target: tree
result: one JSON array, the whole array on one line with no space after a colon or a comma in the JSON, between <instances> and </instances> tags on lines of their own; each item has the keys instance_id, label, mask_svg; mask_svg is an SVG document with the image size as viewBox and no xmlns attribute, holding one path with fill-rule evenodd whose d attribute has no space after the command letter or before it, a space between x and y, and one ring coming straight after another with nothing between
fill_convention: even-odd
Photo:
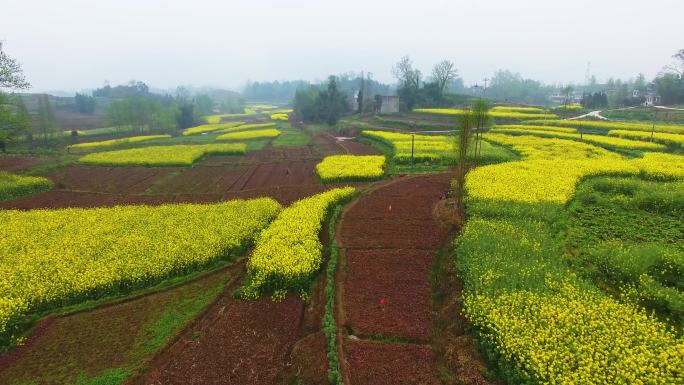
<instances>
[{"instance_id":1,"label":"tree","mask_svg":"<svg viewBox=\"0 0 684 385\"><path fill-rule=\"evenodd\" d=\"M422 73L418 70L413 68L412 62L408 56L404 56L400 60L394 67L392 71L399 83L399 87L397 92L402 106L404 110L412 110L419 100L419 92Z\"/></svg>"},{"instance_id":2,"label":"tree","mask_svg":"<svg viewBox=\"0 0 684 385\"><path fill-rule=\"evenodd\" d=\"M151 96L149 92L149 87L144 82L132 80L126 85L119 85L115 87L111 87L107 82L102 88L94 90L92 96L116 99L120 99L132 96L141 96L146 97Z\"/></svg>"},{"instance_id":3,"label":"tree","mask_svg":"<svg viewBox=\"0 0 684 385\"><path fill-rule=\"evenodd\" d=\"M175 130L177 122L175 118L179 108L175 106L166 107L162 106L160 102L140 96L131 96L111 103L107 111L107 120L112 126L119 127L131 127L139 130L142 134L146 129L153 130Z\"/></svg>"},{"instance_id":4,"label":"tree","mask_svg":"<svg viewBox=\"0 0 684 385\"><path fill-rule=\"evenodd\" d=\"M18 63L16 59L9 57L3 50L2 42L0 42L0 88L19 89L26 89L30 87L30 85L26 80L21 67L20 63Z\"/></svg>"},{"instance_id":5,"label":"tree","mask_svg":"<svg viewBox=\"0 0 684 385\"><path fill-rule=\"evenodd\" d=\"M188 103L184 103L179 106L179 113L176 120L177 125L179 129L185 129L194 126L195 120L194 112L194 108L193 104Z\"/></svg>"},{"instance_id":6,"label":"tree","mask_svg":"<svg viewBox=\"0 0 684 385\"><path fill-rule=\"evenodd\" d=\"M546 86L537 81L530 79L525 79L519 74L506 70L500 70L495 73L490 82L486 92L488 99L499 100L515 103L534 104L546 104L550 95L556 90L554 87Z\"/></svg>"},{"instance_id":7,"label":"tree","mask_svg":"<svg viewBox=\"0 0 684 385\"><path fill-rule=\"evenodd\" d=\"M684 78L684 49L680 49L678 52L673 55L674 60L676 61L671 65L666 68L677 74L680 79Z\"/></svg>"},{"instance_id":8,"label":"tree","mask_svg":"<svg viewBox=\"0 0 684 385\"><path fill-rule=\"evenodd\" d=\"M665 73L655 79L656 88L662 99L662 103L667 105L670 104L675 104L684 101L684 81L677 74L671 73Z\"/></svg>"},{"instance_id":9,"label":"tree","mask_svg":"<svg viewBox=\"0 0 684 385\"><path fill-rule=\"evenodd\" d=\"M465 206L464 201L466 176L470 168L468 162L468 156L474 130L477 124L477 118L476 114L468 110L458 118L458 125L455 139L457 143L458 155L458 160L455 178L452 182L452 186L456 207L456 211L459 216L456 220L460 223L464 220L463 215L465 211Z\"/></svg>"},{"instance_id":10,"label":"tree","mask_svg":"<svg viewBox=\"0 0 684 385\"><path fill-rule=\"evenodd\" d=\"M639 73L636 78L634 82L634 89L638 90L643 92L647 90L647 83L645 75L643 73Z\"/></svg>"},{"instance_id":11,"label":"tree","mask_svg":"<svg viewBox=\"0 0 684 385\"><path fill-rule=\"evenodd\" d=\"M433 80L438 86L441 93L445 92L445 89L449 82L456 78L458 73L455 67L454 63L448 60L443 60L434 66L432 73Z\"/></svg>"},{"instance_id":12,"label":"tree","mask_svg":"<svg viewBox=\"0 0 684 385\"><path fill-rule=\"evenodd\" d=\"M346 112L348 107L345 99L345 95L340 92L337 88L337 81L335 76L329 76L327 89L320 94L320 100L322 104L322 112L326 123L330 126L334 126L337 122L342 113Z\"/></svg>"},{"instance_id":13,"label":"tree","mask_svg":"<svg viewBox=\"0 0 684 385\"><path fill-rule=\"evenodd\" d=\"M74 100L76 107L77 111L81 113L87 114L91 114L94 112L96 103L94 97L83 94L76 93Z\"/></svg>"},{"instance_id":14,"label":"tree","mask_svg":"<svg viewBox=\"0 0 684 385\"><path fill-rule=\"evenodd\" d=\"M206 93L201 95L197 95L194 99L194 104L195 114L199 117L209 115L213 113L214 107L214 102Z\"/></svg>"},{"instance_id":15,"label":"tree","mask_svg":"<svg viewBox=\"0 0 684 385\"><path fill-rule=\"evenodd\" d=\"M474 101L472 108L472 114L474 115L475 121L476 132L475 133L475 137L474 160L476 165L479 159L481 153L481 149L483 130L486 125L487 125L491 118L489 112L490 108L490 104L486 100L482 99L478 99Z\"/></svg>"},{"instance_id":16,"label":"tree","mask_svg":"<svg viewBox=\"0 0 684 385\"><path fill-rule=\"evenodd\" d=\"M359 114L363 114L364 110L364 100L365 92L364 93L365 86L365 79L362 71L360 80L361 80L360 88L357 94L357 111Z\"/></svg>"},{"instance_id":17,"label":"tree","mask_svg":"<svg viewBox=\"0 0 684 385\"><path fill-rule=\"evenodd\" d=\"M340 116L349 110L345 94L338 89L337 77L330 76L325 89L321 90L316 87L311 85L301 88L296 91L293 103L295 112L299 118L306 122L323 122L332 126L336 124Z\"/></svg>"},{"instance_id":18,"label":"tree","mask_svg":"<svg viewBox=\"0 0 684 385\"><path fill-rule=\"evenodd\" d=\"M308 85L298 89L295 93L295 97L293 103L295 113L303 122L315 122L319 121L320 115L319 107L320 107L319 99L320 95L320 91L314 86Z\"/></svg>"},{"instance_id":19,"label":"tree","mask_svg":"<svg viewBox=\"0 0 684 385\"><path fill-rule=\"evenodd\" d=\"M48 141L52 135L57 129L57 126L54 115L54 111L50 102L49 98L47 94L41 94L38 99L38 128L40 131L44 144L47 145Z\"/></svg>"},{"instance_id":20,"label":"tree","mask_svg":"<svg viewBox=\"0 0 684 385\"><path fill-rule=\"evenodd\" d=\"M0 150L4 152L7 144L11 143L24 132L30 128L30 121L28 112L20 96L12 97L0 92Z\"/></svg>"}]
</instances>

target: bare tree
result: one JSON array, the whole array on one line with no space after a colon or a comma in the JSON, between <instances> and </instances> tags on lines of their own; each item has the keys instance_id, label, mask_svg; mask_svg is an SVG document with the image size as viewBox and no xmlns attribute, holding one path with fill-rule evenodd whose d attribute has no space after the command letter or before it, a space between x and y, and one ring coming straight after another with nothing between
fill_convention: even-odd
<instances>
[{"instance_id":1,"label":"bare tree","mask_svg":"<svg viewBox=\"0 0 684 385\"><path fill-rule=\"evenodd\" d=\"M665 68L676 73L680 78L684 79L684 49L680 49L673 57L676 61L671 65Z\"/></svg>"},{"instance_id":2,"label":"bare tree","mask_svg":"<svg viewBox=\"0 0 684 385\"><path fill-rule=\"evenodd\" d=\"M420 86L421 72L418 70L413 68L413 64L411 60L408 56L404 56L392 69L393 74L397 79L401 85L401 86L414 89L418 89Z\"/></svg>"},{"instance_id":3,"label":"bare tree","mask_svg":"<svg viewBox=\"0 0 684 385\"><path fill-rule=\"evenodd\" d=\"M446 87L450 81L456 78L458 73L454 63L448 60L443 60L434 66L432 73L435 83L436 81L442 93Z\"/></svg>"},{"instance_id":4,"label":"bare tree","mask_svg":"<svg viewBox=\"0 0 684 385\"><path fill-rule=\"evenodd\" d=\"M25 89L30 87L30 84L26 81L20 64L14 59L8 56L2 49L2 42L0 42L0 88L21 89Z\"/></svg>"}]
</instances>

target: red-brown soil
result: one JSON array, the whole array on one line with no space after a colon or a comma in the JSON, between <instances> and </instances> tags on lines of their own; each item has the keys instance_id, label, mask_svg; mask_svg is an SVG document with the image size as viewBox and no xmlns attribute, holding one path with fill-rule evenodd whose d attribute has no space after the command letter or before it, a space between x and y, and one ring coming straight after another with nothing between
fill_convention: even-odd
<instances>
[{"instance_id":1,"label":"red-brown soil","mask_svg":"<svg viewBox=\"0 0 684 385\"><path fill-rule=\"evenodd\" d=\"M179 170L175 168L124 167L89 167L81 166L79 167L68 167L51 173L45 176L53 181L57 189L78 191L113 193L139 194L145 192L156 180Z\"/></svg>"},{"instance_id":2,"label":"red-brown soil","mask_svg":"<svg viewBox=\"0 0 684 385\"><path fill-rule=\"evenodd\" d=\"M39 157L27 156L1 155L0 158L0 171L5 171L12 172L19 171L33 167L45 162L45 159L37 158Z\"/></svg>"},{"instance_id":3,"label":"red-brown soil","mask_svg":"<svg viewBox=\"0 0 684 385\"><path fill-rule=\"evenodd\" d=\"M319 157L323 157L331 155L345 154L346 152L344 148L328 133L319 133L313 136L312 141L314 152Z\"/></svg>"},{"instance_id":4,"label":"red-brown soil","mask_svg":"<svg viewBox=\"0 0 684 385\"><path fill-rule=\"evenodd\" d=\"M393 385L436 385L440 383L433 377L432 370L435 361L430 347L425 345L394 343L389 343L361 340L350 340L345 343L346 358L350 369L350 385L380 385L384 384Z\"/></svg>"},{"instance_id":5,"label":"red-brown soil","mask_svg":"<svg viewBox=\"0 0 684 385\"><path fill-rule=\"evenodd\" d=\"M346 254L347 262L344 303L348 325L352 328L351 333L358 336L384 335L400 337L405 340L425 343L429 341L431 329L431 293L429 279L430 264L433 258L433 251L408 249L410 250L348 250ZM384 300L384 305L379 301Z\"/></svg>"},{"instance_id":6,"label":"red-brown soil","mask_svg":"<svg viewBox=\"0 0 684 385\"><path fill-rule=\"evenodd\" d=\"M187 330L175 344L161 354L152 362L150 370L140 378L129 382L133 384L273 384L286 368L290 350L299 337L299 329L303 312L303 302L295 295L288 295L284 301L274 302L268 296L255 301L243 301L235 298L227 292L195 326Z\"/></svg>"},{"instance_id":7,"label":"red-brown soil","mask_svg":"<svg viewBox=\"0 0 684 385\"><path fill-rule=\"evenodd\" d=\"M373 147L369 145L353 140L341 140L343 141L338 141L339 145L343 147L348 154L355 155L378 155L381 153Z\"/></svg>"},{"instance_id":8,"label":"red-brown soil","mask_svg":"<svg viewBox=\"0 0 684 385\"><path fill-rule=\"evenodd\" d=\"M437 249L446 242L448 233L433 217L432 210L449 186L450 175L442 174L399 179L379 188L360 198L346 210L339 225L338 240L343 250L340 322L352 336L343 340L343 349L347 362L343 369L352 384L427 384L438 383L432 374L436 367L430 343L433 319L431 290L429 275ZM398 340L405 343L388 342Z\"/></svg>"},{"instance_id":9,"label":"red-brown soil","mask_svg":"<svg viewBox=\"0 0 684 385\"><path fill-rule=\"evenodd\" d=\"M149 352L144 347L154 336L154 326L163 321L170 311L187 311L186 304L201 297L211 300L231 276L237 280L230 268L207 274L182 285L118 302L89 311L85 311L63 316L51 316L40 321L31 331L25 344L0 355L0 383L28 383L58 385L75 383L78 376L94 377L105 370L119 367L136 368Z\"/></svg>"},{"instance_id":10,"label":"red-brown soil","mask_svg":"<svg viewBox=\"0 0 684 385\"><path fill-rule=\"evenodd\" d=\"M15 209L26 210L44 208L54 208L81 207L87 208L98 207L109 207L119 205L130 205L135 204L156 205L166 203L172 203L176 197L169 195L165 196L153 195L127 195L84 192L77 192L65 190L53 190L45 193L24 197L18 199L0 202L0 209Z\"/></svg>"}]
</instances>

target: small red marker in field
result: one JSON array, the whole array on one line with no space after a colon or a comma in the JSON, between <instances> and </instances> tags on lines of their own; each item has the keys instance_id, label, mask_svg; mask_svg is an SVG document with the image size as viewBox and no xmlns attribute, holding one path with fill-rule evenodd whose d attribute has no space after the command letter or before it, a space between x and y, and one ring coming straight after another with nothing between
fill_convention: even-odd
<instances>
[{"instance_id":1,"label":"small red marker in field","mask_svg":"<svg viewBox=\"0 0 684 385\"><path fill-rule=\"evenodd\" d=\"M393 206L389 205L388 210L389 213L393 212L392 211L392 207Z\"/></svg>"},{"instance_id":2,"label":"small red marker in field","mask_svg":"<svg viewBox=\"0 0 684 385\"><path fill-rule=\"evenodd\" d=\"M385 298L381 298L380 301L380 305L385 305Z\"/></svg>"}]
</instances>

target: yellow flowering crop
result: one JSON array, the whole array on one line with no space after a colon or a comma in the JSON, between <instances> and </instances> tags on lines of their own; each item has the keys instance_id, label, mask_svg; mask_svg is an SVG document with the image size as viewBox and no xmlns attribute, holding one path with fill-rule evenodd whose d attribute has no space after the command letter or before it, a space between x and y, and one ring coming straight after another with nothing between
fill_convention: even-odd
<instances>
[{"instance_id":1,"label":"yellow flowering crop","mask_svg":"<svg viewBox=\"0 0 684 385\"><path fill-rule=\"evenodd\" d=\"M169 276L183 274L221 259L228 258L244 251L258 232L268 224L282 208L277 202L269 197L245 201L237 200L216 204L183 204L152 207L144 206L120 206L109 208L18 211L12 210L0 210L0 280L0 340L8 329L10 321L25 312L61 306L153 284Z\"/></svg>"},{"instance_id":2,"label":"yellow flowering crop","mask_svg":"<svg viewBox=\"0 0 684 385\"><path fill-rule=\"evenodd\" d=\"M364 130L361 134L362 137L383 143L391 147L393 152L392 157L395 162L400 163L410 163L412 156L412 145L413 147L413 159L418 162L432 162L453 163L457 158L457 140L456 136L433 135L417 135L380 131ZM486 162L494 162L511 159L514 156L509 151L501 147L493 146L487 141L481 141L481 152L482 160Z\"/></svg>"},{"instance_id":3,"label":"yellow flowering crop","mask_svg":"<svg viewBox=\"0 0 684 385\"><path fill-rule=\"evenodd\" d=\"M321 163L316 164L316 171L320 178L325 182L355 181L360 180L375 180L381 178L384 174L385 160L385 156L365 156L343 155L326 156Z\"/></svg>"},{"instance_id":4,"label":"yellow flowering crop","mask_svg":"<svg viewBox=\"0 0 684 385\"><path fill-rule=\"evenodd\" d=\"M684 175L684 156L658 153L646 153L642 159L628 159L614 153L583 143L559 139L540 138L531 136L513 136L494 134L485 135L487 140L511 146L523 154L528 159L495 165L483 166L470 172L467 179L466 187L470 196L476 198L525 202L546 202L565 203L573 196L577 182L588 176L604 174L636 174L643 173L667 177L678 177Z\"/></svg>"},{"instance_id":5,"label":"yellow flowering crop","mask_svg":"<svg viewBox=\"0 0 684 385\"><path fill-rule=\"evenodd\" d=\"M271 114L270 117L273 120L289 121L289 115L286 113L274 113L276 114Z\"/></svg>"},{"instance_id":6,"label":"yellow flowering crop","mask_svg":"<svg viewBox=\"0 0 684 385\"><path fill-rule=\"evenodd\" d=\"M660 322L631 305L621 303L607 296L591 291L581 291L566 283L557 294L540 294L527 291L520 291L492 296L484 295L467 295L464 304L471 322L485 332L482 337L506 360L518 363L538 384L595 384L599 385L658 384L681 384L684 380L684 341L680 340Z\"/></svg>"},{"instance_id":7,"label":"yellow flowering crop","mask_svg":"<svg viewBox=\"0 0 684 385\"><path fill-rule=\"evenodd\" d=\"M684 156L647 151L642 158L631 159L610 151L579 141L521 135L487 134L487 140L513 148L523 156L523 160L477 168L468 173L466 185L470 218L457 241L458 266L465 283L464 310L490 352L496 353L497 361L511 383L540 384L684 384L684 341L663 322L639 309L639 305L617 301L575 273L563 255L565 248L556 228L564 206L572 197L580 180L588 176L603 174L644 174L661 178L684 178Z\"/></svg>"},{"instance_id":8,"label":"yellow flowering crop","mask_svg":"<svg viewBox=\"0 0 684 385\"><path fill-rule=\"evenodd\" d=\"M22 176L0 171L0 201L9 199L13 199L24 195L46 191L52 187L52 183L47 179L42 177Z\"/></svg>"},{"instance_id":9,"label":"yellow flowering crop","mask_svg":"<svg viewBox=\"0 0 684 385\"><path fill-rule=\"evenodd\" d=\"M313 274L319 269L322 262L322 253L323 247L319 239L320 230L328 212L334 204L350 197L356 190L351 187L344 187L330 190L298 201L282 211L274 221L257 236L255 249L249 259L248 265L251 281L245 294L254 297L265 291L271 291L278 295L287 290L300 290L306 288Z\"/></svg>"},{"instance_id":10,"label":"yellow flowering crop","mask_svg":"<svg viewBox=\"0 0 684 385\"><path fill-rule=\"evenodd\" d=\"M625 139L601 135L585 134L562 132L558 131L540 130L531 129L526 127L535 127L533 126L527 126L523 129L507 126L493 128L490 132L496 133L513 134L528 134L577 140L581 140L589 143L624 149L649 150L665 150L666 146L656 143L629 139Z\"/></svg>"},{"instance_id":11,"label":"yellow flowering crop","mask_svg":"<svg viewBox=\"0 0 684 385\"><path fill-rule=\"evenodd\" d=\"M276 129L262 129L258 130L242 131L226 133L221 135L216 138L218 140L242 140L259 139L274 138L280 135L280 131Z\"/></svg>"},{"instance_id":12,"label":"yellow flowering crop","mask_svg":"<svg viewBox=\"0 0 684 385\"><path fill-rule=\"evenodd\" d=\"M577 133L577 128L563 127L546 126L532 125L497 125L491 128L496 129L506 129L522 131L532 130L543 131L548 131L568 133Z\"/></svg>"},{"instance_id":13,"label":"yellow flowering crop","mask_svg":"<svg viewBox=\"0 0 684 385\"><path fill-rule=\"evenodd\" d=\"M416 135L379 131L363 130L362 136L383 142L393 148L394 155L394 159L399 162L406 162L411 160L412 138L413 135L414 159L418 161L438 161L442 159L454 158L456 153L456 144L455 137L423 135Z\"/></svg>"},{"instance_id":14,"label":"yellow flowering crop","mask_svg":"<svg viewBox=\"0 0 684 385\"><path fill-rule=\"evenodd\" d=\"M212 123L188 128L183 131L183 135L185 136L207 132L211 132L234 128L239 126L244 125L244 122L239 122L221 123L215 122L217 123Z\"/></svg>"},{"instance_id":15,"label":"yellow flowering crop","mask_svg":"<svg viewBox=\"0 0 684 385\"><path fill-rule=\"evenodd\" d=\"M269 122L265 123L246 124L234 127L225 128L217 131L219 133L223 133L239 131L243 131L259 129L264 129L273 128L277 127L277 124L273 122Z\"/></svg>"},{"instance_id":16,"label":"yellow flowering crop","mask_svg":"<svg viewBox=\"0 0 684 385\"><path fill-rule=\"evenodd\" d=\"M239 155L246 153L246 145L242 143L224 144L186 145L153 146L129 149L100 152L88 154L80 158L79 162L90 165L131 166L187 166L191 165L205 155L214 154Z\"/></svg>"},{"instance_id":17,"label":"yellow flowering crop","mask_svg":"<svg viewBox=\"0 0 684 385\"><path fill-rule=\"evenodd\" d=\"M601 121L571 120L533 120L525 122L525 124L555 126L581 128L612 130L649 131L653 129L653 123L629 122ZM677 133L684 134L684 125L666 124L655 124L655 132Z\"/></svg>"},{"instance_id":18,"label":"yellow flowering crop","mask_svg":"<svg viewBox=\"0 0 684 385\"><path fill-rule=\"evenodd\" d=\"M570 104L568 105L561 105L554 108L556 110L580 110L583 108L581 104Z\"/></svg>"},{"instance_id":19,"label":"yellow flowering crop","mask_svg":"<svg viewBox=\"0 0 684 385\"><path fill-rule=\"evenodd\" d=\"M546 111L545 109L533 107L525 107L505 106L496 106L491 109L492 112L509 112L532 113L545 113Z\"/></svg>"},{"instance_id":20,"label":"yellow flowering crop","mask_svg":"<svg viewBox=\"0 0 684 385\"><path fill-rule=\"evenodd\" d=\"M152 140L170 138L172 135L147 135L145 136L136 136L124 138L103 141L82 143L68 146L69 149L85 149L107 147L111 147L123 144L135 143Z\"/></svg>"},{"instance_id":21,"label":"yellow flowering crop","mask_svg":"<svg viewBox=\"0 0 684 385\"><path fill-rule=\"evenodd\" d=\"M549 113L536 113L532 112L528 113L512 111L498 111L492 110L488 114L494 118L524 119L555 119L559 116ZM463 115L466 110L458 109L426 108L423 108L421 109L414 109L413 112L432 114L455 116Z\"/></svg>"},{"instance_id":22,"label":"yellow flowering crop","mask_svg":"<svg viewBox=\"0 0 684 385\"><path fill-rule=\"evenodd\" d=\"M617 137L643 140L647 141L653 139L654 142L677 146L684 148L684 133L679 134L655 132L654 133L642 131L616 130L610 130L607 135Z\"/></svg>"}]
</instances>

